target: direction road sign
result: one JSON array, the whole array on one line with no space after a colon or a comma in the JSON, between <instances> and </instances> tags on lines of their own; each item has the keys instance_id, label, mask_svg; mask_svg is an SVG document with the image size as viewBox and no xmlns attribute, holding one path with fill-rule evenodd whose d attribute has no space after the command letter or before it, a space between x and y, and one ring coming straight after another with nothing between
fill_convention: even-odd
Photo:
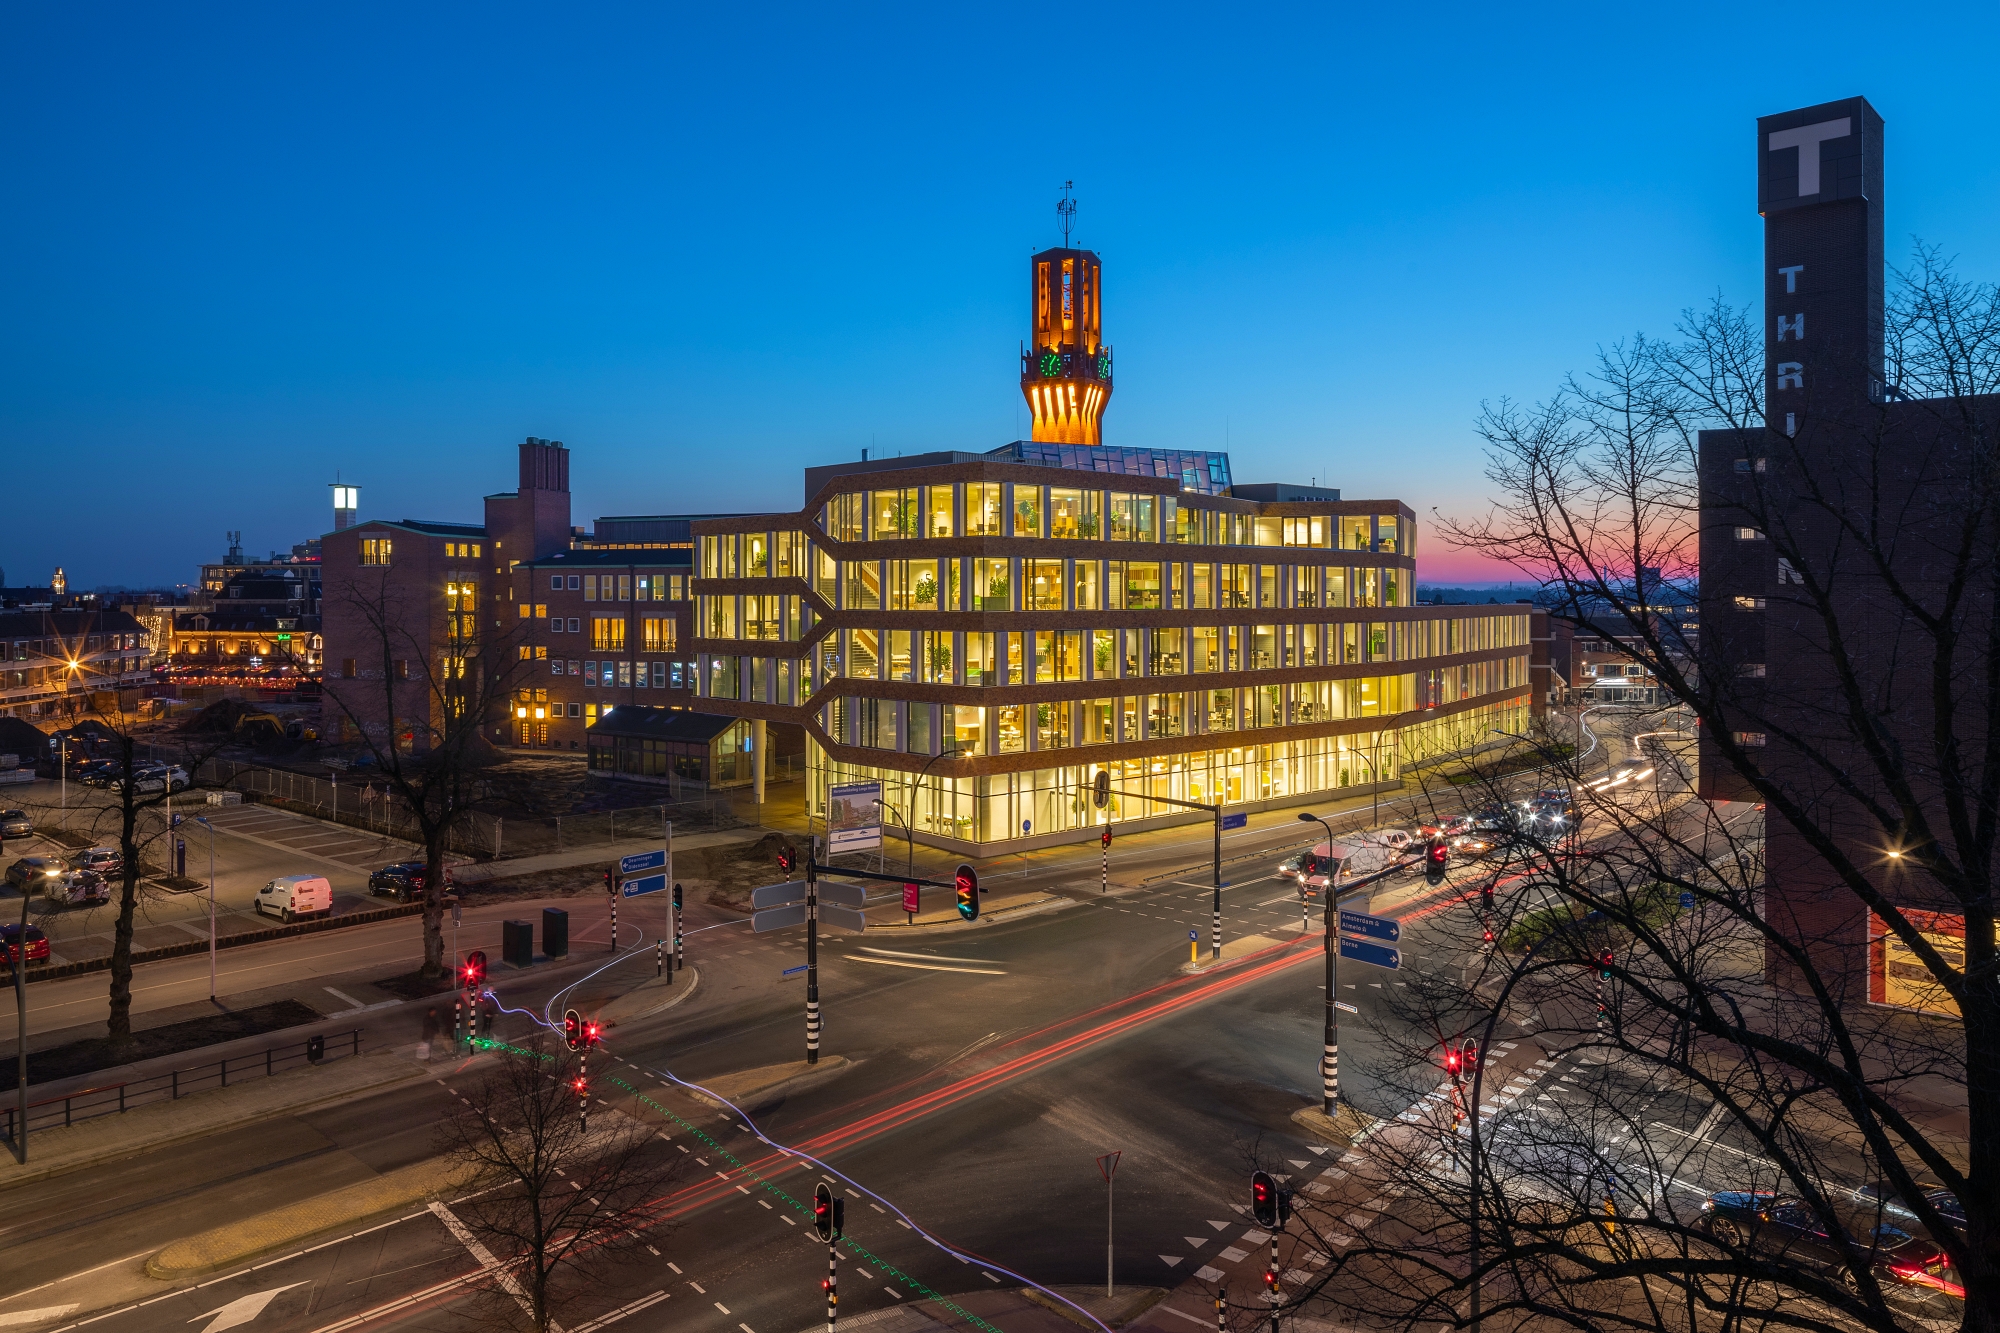
<instances>
[{"instance_id":1,"label":"direction road sign","mask_svg":"<svg viewBox=\"0 0 2000 1333\"><path fill-rule=\"evenodd\" d=\"M1340 958L1363 962L1393 970L1400 970L1400 950L1359 940L1343 938L1339 942Z\"/></svg>"},{"instance_id":2,"label":"direction road sign","mask_svg":"<svg viewBox=\"0 0 2000 1333\"><path fill-rule=\"evenodd\" d=\"M805 905L801 902L756 912L752 919L754 932L761 933L804 923L806 919Z\"/></svg>"},{"instance_id":3,"label":"direction road sign","mask_svg":"<svg viewBox=\"0 0 2000 1333\"><path fill-rule=\"evenodd\" d=\"M1346 1012L1358 1014L1358 1008L1355 1006L1346 1002L1336 1000L1335 1005L1336 1009Z\"/></svg>"},{"instance_id":4,"label":"direction road sign","mask_svg":"<svg viewBox=\"0 0 2000 1333\"><path fill-rule=\"evenodd\" d=\"M1395 919L1378 917L1355 911L1342 909L1339 914L1339 930L1350 934L1392 942L1400 942L1400 923Z\"/></svg>"},{"instance_id":5,"label":"direction road sign","mask_svg":"<svg viewBox=\"0 0 2000 1333\"><path fill-rule=\"evenodd\" d=\"M866 926L866 916L859 910L822 901L819 906L818 915L821 924L858 932L864 931Z\"/></svg>"},{"instance_id":6,"label":"direction road sign","mask_svg":"<svg viewBox=\"0 0 2000 1333\"><path fill-rule=\"evenodd\" d=\"M668 887L667 876L659 875L623 880L621 889L622 895L627 898L663 891Z\"/></svg>"},{"instance_id":7,"label":"direction road sign","mask_svg":"<svg viewBox=\"0 0 2000 1333\"><path fill-rule=\"evenodd\" d=\"M858 884L821 880L817 887L817 902L823 906L830 904L853 908L862 908L865 904L865 887Z\"/></svg>"},{"instance_id":8,"label":"direction road sign","mask_svg":"<svg viewBox=\"0 0 2000 1333\"><path fill-rule=\"evenodd\" d=\"M666 853L664 848L626 856L620 858L619 869L621 875L632 875L645 870L662 869L666 866Z\"/></svg>"},{"instance_id":9,"label":"direction road sign","mask_svg":"<svg viewBox=\"0 0 2000 1333\"><path fill-rule=\"evenodd\" d=\"M799 880L773 885L762 886L753 890L752 905L755 909L775 907L790 903L803 903L806 895L805 881Z\"/></svg>"},{"instance_id":10,"label":"direction road sign","mask_svg":"<svg viewBox=\"0 0 2000 1333\"><path fill-rule=\"evenodd\" d=\"M1247 813L1239 813L1235 814L1225 814L1222 819L1222 829L1227 830L1243 828L1247 826Z\"/></svg>"},{"instance_id":11,"label":"direction road sign","mask_svg":"<svg viewBox=\"0 0 2000 1333\"><path fill-rule=\"evenodd\" d=\"M1692 908L1695 904L1695 895L1690 891L1682 891L1679 896L1679 906L1684 909Z\"/></svg>"},{"instance_id":12,"label":"direction road sign","mask_svg":"<svg viewBox=\"0 0 2000 1333\"><path fill-rule=\"evenodd\" d=\"M784 969L781 973L781 979L793 977L807 972L809 966L802 964Z\"/></svg>"}]
</instances>

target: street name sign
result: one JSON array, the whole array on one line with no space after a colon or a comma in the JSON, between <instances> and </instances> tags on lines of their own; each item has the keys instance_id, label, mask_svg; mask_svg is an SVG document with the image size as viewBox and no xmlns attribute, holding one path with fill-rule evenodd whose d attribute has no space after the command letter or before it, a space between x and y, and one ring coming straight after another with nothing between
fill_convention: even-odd
<instances>
[{"instance_id":1,"label":"street name sign","mask_svg":"<svg viewBox=\"0 0 2000 1333\"><path fill-rule=\"evenodd\" d=\"M1235 814L1225 814L1222 818L1222 830L1227 830L1243 828L1247 826L1247 813L1239 813Z\"/></svg>"},{"instance_id":2,"label":"street name sign","mask_svg":"<svg viewBox=\"0 0 2000 1333\"><path fill-rule=\"evenodd\" d=\"M1336 1000L1335 1005L1336 1009L1346 1012L1358 1014L1358 1008L1355 1006L1346 1002Z\"/></svg>"},{"instance_id":3,"label":"street name sign","mask_svg":"<svg viewBox=\"0 0 2000 1333\"><path fill-rule=\"evenodd\" d=\"M668 887L668 877L663 874L623 880L621 887L622 896L629 898L662 891Z\"/></svg>"},{"instance_id":4,"label":"street name sign","mask_svg":"<svg viewBox=\"0 0 2000 1333\"><path fill-rule=\"evenodd\" d=\"M1343 938L1339 942L1339 953L1341 958L1370 964L1392 970L1400 970L1400 950L1359 940Z\"/></svg>"},{"instance_id":5,"label":"street name sign","mask_svg":"<svg viewBox=\"0 0 2000 1333\"><path fill-rule=\"evenodd\" d=\"M823 906L830 904L853 908L864 907L866 895L864 885L823 880L818 883L816 896L819 904Z\"/></svg>"},{"instance_id":6,"label":"street name sign","mask_svg":"<svg viewBox=\"0 0 2000 1333\"><path fill-rule=\"evenodd\" d=\"M775 907L754 913L753 919L753 932L760 933L805 923L806 918L806 907L801 902L785 906Z\"/></svg>"},{"instance_id":7,"label":"street name sign","mask_svg":"<svg viewBox=\"0 0 2000 1333\"><path fill-rule=\"evenodd\" d=\"M818 909L819 920L821 924L861 933L866 927L866 918L862 911L856 909L828 903L822 900Z\"/></svg>"},{"instance_id":8,"label":"street name sign","mask_svg":"<svg viewBox=\"0 0 2000 1333\"><path fill-rule=\"evenodd\" d=\"M800 964L783 970L781 973L781 979L788 979L792 977L804 974L808 971L808 966L804 964Z\"/></svg>"},{"instance_id":9,"label":"street name sign","mask_svg":"<svg viewBox=\"0 0 2000 1333\"><path fill-rule=\"evenodd\" d=\"M806 895L806 886L803 880L763 886L753 889L752 905L755 910L793 903L804 903Z\"/></svg>"},{"instance_id":10,"label":"street name sign","mask_svg":"<svg viewBox=\"0 0 2000 1333\"><path fill-rule=\"evenodd\" d=\"M633 875L645 870L662 869L666 866L666 852L663 848L626 856L620 858L619 869L621 875Z\"/></svg>"},{"instance_id":11,"label":"street name sign","mask_svg":"<svg viewBox=\"0 0 2000 1333\"><path fill-rule=\"evenodd\" d=\"M1355 911L1343 909L1339 913L1339 929L1346 933L1395 943L1400 941L1400 924L1396 919L1378 917Z\"/></svg>"}]
</instances>

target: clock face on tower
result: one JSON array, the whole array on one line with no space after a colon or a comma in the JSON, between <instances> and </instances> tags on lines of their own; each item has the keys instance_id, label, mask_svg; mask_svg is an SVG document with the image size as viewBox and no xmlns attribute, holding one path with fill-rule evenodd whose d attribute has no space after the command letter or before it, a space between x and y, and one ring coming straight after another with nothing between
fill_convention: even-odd
<instances>
[{"instance_id":1,"label":"clock face on tower","mask_svg":"<svg viewBox=\"0 0 2000 1333\"><path fill-rule=\"evenodd\" d=\"M1096 367L1098 379L1109 383L1111 377L1111 358L1106 354L1097 359Z\"/></svg>"},{"instance_id":2,"label":"clock face on tower","mask_svg":"<svg viewBox=\"0 0 2000 1333\"><path fill-rule=\"evenodd\" d=\"M1042 376L1046 378L1056 377L1061 373L1063 366L1063 359L1058 353L1051 351L1045 351L1040 358L1039 367Z\"/></svg>"}]
</instances>

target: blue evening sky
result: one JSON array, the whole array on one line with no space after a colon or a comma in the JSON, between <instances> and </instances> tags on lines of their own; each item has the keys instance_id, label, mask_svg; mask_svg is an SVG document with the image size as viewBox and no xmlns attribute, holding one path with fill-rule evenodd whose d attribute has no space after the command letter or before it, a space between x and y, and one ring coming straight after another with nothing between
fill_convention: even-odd
<instances>
[{"instance_id":1,"label":"blue evening sky","mask_svg":"<svg viewBox=\"0 0 2000 1333\"><path fill-rule=\"evenodd\" d=\"M2000 113L1989 83L2000 9L1939 4L1911 23L1882 6L833 6L17 6L0 47L6 208L0 211L0 453L8 495L0 565L17 585L63 564L75 586L185 582L234 527L260 552L330 527L326 482L360 482L365 515L477 520L480 495L514 485L512 445L529 433L571 445L576 515L796 507L803 466L878 453L991 448L1026 433L1016 382L1029 252L1058 240L1053 204L1065 179L1077 182L1079 241L1104 256L1106 329L1121 373L1106 422L1109 443L1231 448L1239 480L1309 479L1464 514L1487 494L1471 422L1483 398L1541 396L1605 340L1668 329L1683 306L1756 294L1753 117L1860 92L1886 117L1891 260L1915 232L1956 252L1971 277L2000 277ZM1423 577L1479 577L1430 545Z\"/></svg>"}]
</instances>

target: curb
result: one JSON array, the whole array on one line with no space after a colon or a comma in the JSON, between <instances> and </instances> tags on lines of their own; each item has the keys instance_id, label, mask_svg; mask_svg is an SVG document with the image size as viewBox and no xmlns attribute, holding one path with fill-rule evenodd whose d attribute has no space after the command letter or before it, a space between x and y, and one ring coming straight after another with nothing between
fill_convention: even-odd
<instances>
[{"instance_id":1,"label":"curb","mask_svg":"<svg viewBox=\"0 0 2000 1333\"><path fill-rule=\"evenodd\" d=\"M171 1243L146 1261L145 1274L155 1279L176 1280L211 1272L333 1228L349 1225L470 1183L475 1174L464 1165L445 1159L431 1159L236 1222L223 1225Z\"/></svg>"},{"instance_id":2,"label":"curb","mask_svg":"<svg viewBox=\"0 0 2000 1333\"><path fill-rule=\"evenodd\" d=\"M128 1141L101 1153L13 1175L0 1176L0 1193L162 1148L211 1136L219 1132L315 1108L360 1095L375 1093L399 1084L435 1076L429 1069L406 1065L376 1081L237 1116L212 1119L181 1132L150 1139ZM142 1114L148 1107L141 1107L128 1115ZM384 1064L398 1057L383 1054Z\"/></svg>"},{"instance_id":3,"label":"curb","mask_svg":"<svg viewBox=\"0 0 2000 1333\"><path fill-rule=\"evenodd\" d=\"M1373 1131L1381 1122L1355 1110L1352 1106L1342 1103L1335 1117L1330 1118L1317 1108L1305 1107L1292 1113L1289 1120L1316 1136L1345 1147L1351 1147L1355 1141Z\"/></svg>"},{"instance_id":4,"label":"curb","mask_svg":"<svg viewBox=\"0 0 2000 1333\"><path fill-rule=\"evenodd\" d=\"M424 903L411 903L392 907L374 908L287 926L269 927L216 938L216 949L226 949L418 915L424 910ZM90 974L111 969L111 956L103 956L29 969L28 983ZM132 951L130 963L134 966L207 952L210 946L208 941L195 939L152 949Z\"/></svg>"},{"instance_id":5,"label":"curb","mask_svg":"<svg viewBox=\"0 0 2000 1333\"><path fill-rule=\"evenodd\" d=\"M638 1012L604 1020L604 1026L609 1030L622 1024L636 1022L669 1010L692 997L700 983L701 975L700 970L691 966L684 969L682 974L690 978L684 987L677 987L674 994L657 1006L643 1009ZM608 1008L629 996L629 994L612 1001Z\"/></svg>"}]
</instances>

